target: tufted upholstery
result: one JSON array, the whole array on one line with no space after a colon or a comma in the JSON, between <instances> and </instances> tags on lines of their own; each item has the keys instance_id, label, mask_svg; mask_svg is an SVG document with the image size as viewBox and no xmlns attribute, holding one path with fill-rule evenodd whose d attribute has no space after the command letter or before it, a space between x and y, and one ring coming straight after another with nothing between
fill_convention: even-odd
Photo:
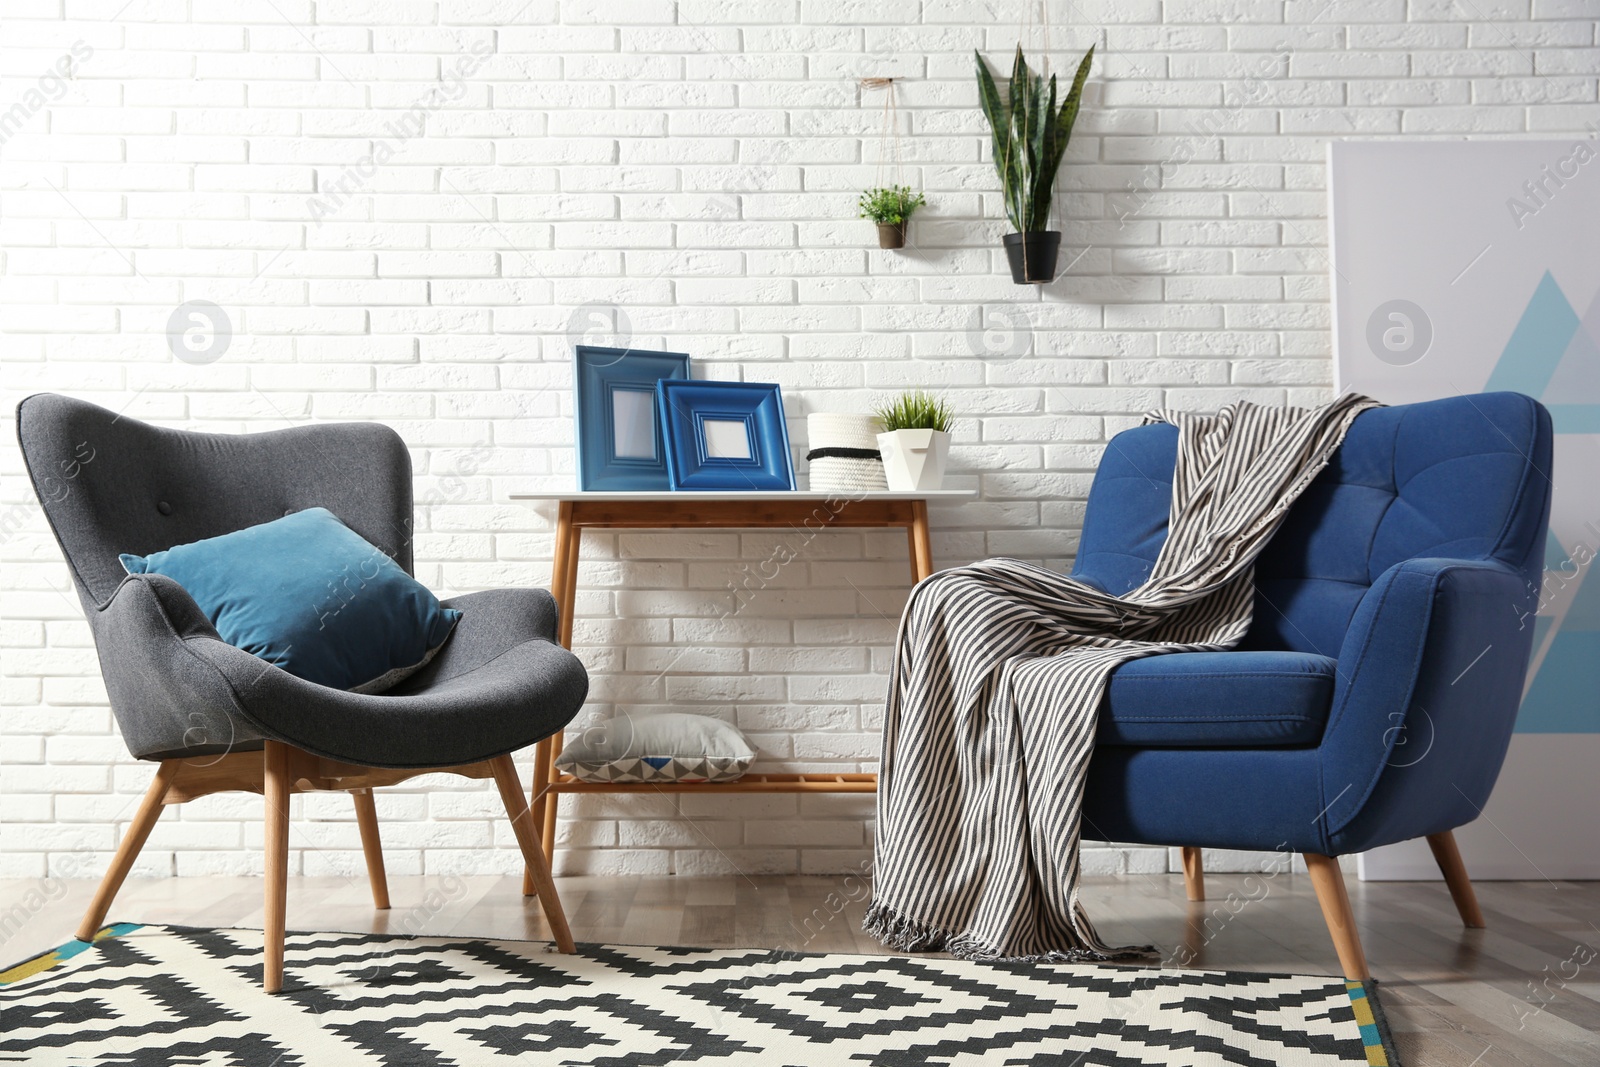
<instances>
[{"instance_id":1,"label":"tufted upholstery","mask_svg":"<svg viewBox=\"0 0 1600 1067\"><path fill-rule=\"evenodd\" d=\"M1255 618L1241 649L1297 651L1336 658L1358 605L1370 586L1395 563L1414 558L1494 559L1516 569L1535 589L1542 573L1543 525L1529 501L1545 492L1544 473L1528 459L1549 446L1548 418L1537 403L1517 393L1495 393L1371 410L1358 417L1331 463L1301 498L1257 563ZM1174 426L1158 424L1125 431L1110 442L1092 487L1080 551L1073 573L1121 594L1146 578L1165 538L1177 436Z\"/></svg>"}]
</instances>

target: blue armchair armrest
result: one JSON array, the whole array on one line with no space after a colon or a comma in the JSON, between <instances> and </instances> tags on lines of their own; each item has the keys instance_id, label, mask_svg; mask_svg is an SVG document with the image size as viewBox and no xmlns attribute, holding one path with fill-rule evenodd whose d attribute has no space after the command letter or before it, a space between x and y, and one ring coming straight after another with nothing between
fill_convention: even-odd
<instances>
[{"instance_id":1,"label":"blue armchair armrest","mask_svg":"<svg viewBox=\"0 0 1600 1067\"><path fill-rule=\"evenodd\" d=\"M1492 788L1506 754L1520 701L1532 640L1536 594L1518 571L1497 561L1423 558L1400 562L1381 575L1362 599L1341 649L1332 711L1318 756L1326 833L1336 855L1455 828L1477 817Z\"/></svg>"}]
</instances>

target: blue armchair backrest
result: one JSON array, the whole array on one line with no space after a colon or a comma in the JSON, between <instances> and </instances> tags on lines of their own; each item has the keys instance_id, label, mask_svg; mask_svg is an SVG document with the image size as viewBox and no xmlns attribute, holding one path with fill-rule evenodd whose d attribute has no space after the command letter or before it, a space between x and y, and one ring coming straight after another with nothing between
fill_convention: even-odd
<instances>
[{"instance_id":1,"label":"blue armchair backrest","mask_svg":"<svg viewBox=\"0 0 1600 1067\"><path fill-rule=\"evenodd\" d=\"M1521 573L1531 597L1536 597L1542 576L1545 531L1549 513L1552 434L1549 415L1541 404L1518 393L1498 392L1372 410L1359 415L1332 461L1297 503L1257 563L1255 617L1241 648L1295 650L1337 657L1355 607L1372 583L1389 567L1408 558L1496 559ZM1109 443L1091 488L1080 548L1073 572L1120 595L1146 579L1165 539L1178 432L1169 425L1153 425L1122 432Z\"/></svg>"}]
</instances>

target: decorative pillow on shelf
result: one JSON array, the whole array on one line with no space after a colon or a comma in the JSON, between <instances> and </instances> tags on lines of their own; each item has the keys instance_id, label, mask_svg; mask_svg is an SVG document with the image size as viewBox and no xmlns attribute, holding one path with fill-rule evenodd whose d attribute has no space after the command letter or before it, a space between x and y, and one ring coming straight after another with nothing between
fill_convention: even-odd
<instances>
[{"instance_id":1,"label":"decorative pillow on shelf","mask_svg":"<svg viewBox=\"0 0 1600 1067\"><path fill-rule=\"evenodd\" d=\"M442 606L436 597L381 550L344 525L329 510L315 506L266 523L140 557L124 553L119 557L129 574L160 573L181 584L227 642L308 681L333 688L369 693L383 692L426 665L449 638L462 612Z\"/></svg>"},{"instance_id":2,"label":"decorative pillow on shelf","mask_svg":"<svg viewBox=\"0 0 1600 1067\"><path fill-rule=\"evenodd\" d=\"M728 782L742 777L757 755L737 727L712 717L677 712L643 716L619 715L584 730L566 745L557 761L557 768L587 782Z\"/></svg>"}]
</instances>

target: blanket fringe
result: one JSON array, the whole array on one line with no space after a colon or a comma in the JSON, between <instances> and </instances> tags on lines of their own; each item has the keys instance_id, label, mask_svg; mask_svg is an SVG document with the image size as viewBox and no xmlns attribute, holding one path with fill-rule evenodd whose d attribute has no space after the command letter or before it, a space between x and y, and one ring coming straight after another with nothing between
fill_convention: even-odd
<instances>
[{"instance_id":1,"label":"blanket fringe","mask_svg":"<svg viewBox=\"0 0 1600 1067\"><path fill-rule=\"evenodd\" d=\"M893 950L911 952L930 952L945 951L956 958L966 960L1011 963L1066 963L1144 961L1160 958L1155 946L1126 946L1100 951L1087 948L1057 949L1035 954L1008 955L968 933L953 936L946 931L903 915L883 903L876 901L870 905L862 924L863 931Z\"/></svg>"},{"instance_id":2,"label":"blanket fringe","mask_svg":"<svg viewBox=\"0 0 1600 1067\"><path fill-rule=\"evenodd\" d=\"M949 938L948 932L904 916L881 902L874 902L869 907L862 924L863 931L890 948L908 952L941 952Z\"/></svg>"}]
</instances>

